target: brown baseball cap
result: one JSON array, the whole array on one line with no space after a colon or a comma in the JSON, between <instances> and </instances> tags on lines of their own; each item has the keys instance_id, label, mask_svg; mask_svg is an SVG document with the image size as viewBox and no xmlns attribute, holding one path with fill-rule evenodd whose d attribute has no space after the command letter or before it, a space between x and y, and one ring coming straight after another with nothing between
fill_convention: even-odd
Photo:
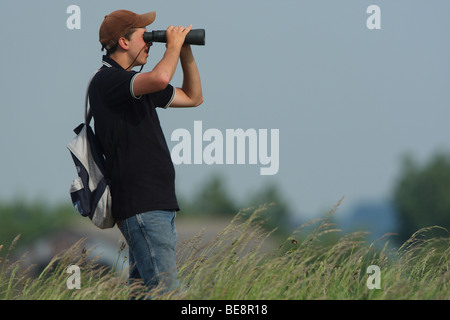
<instances>
[{"instance_id":1,"label":"brown baseball cap","mask_svg":"<svg viewBox=\"0 0 450 320\"><path fill-rule=\"evenodd\" d=\"M156 14L155 12L151 12L140 15L130 11L126 10L117 10L105 16L104 20L100 28L99 33L99 38L103 50L104 48L108 49L112 48L117 42L120 38L127 34L131 28L143 28L151 24L155 20Z\"/></svg>"}]
</instances>

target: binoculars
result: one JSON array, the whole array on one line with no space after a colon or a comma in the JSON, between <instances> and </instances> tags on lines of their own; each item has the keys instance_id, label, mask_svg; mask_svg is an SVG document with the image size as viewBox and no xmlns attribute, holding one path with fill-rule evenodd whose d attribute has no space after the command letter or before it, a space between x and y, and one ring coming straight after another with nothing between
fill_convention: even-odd
<instances>
[{"instance_id":1,"label":"binoculars","mask_svg":"<svg viewBox=\"0 0 450 320\"><path fill-rule=\"evenodd\" d=\"M205 29L192 29L186 36L184 44L197 45L205 45ZM158 42L167 43L166 32L165 30L156 30L154 31L148 32L144 32L143 38L146 43L151 42Z\"/></svg>"}]
</instances>

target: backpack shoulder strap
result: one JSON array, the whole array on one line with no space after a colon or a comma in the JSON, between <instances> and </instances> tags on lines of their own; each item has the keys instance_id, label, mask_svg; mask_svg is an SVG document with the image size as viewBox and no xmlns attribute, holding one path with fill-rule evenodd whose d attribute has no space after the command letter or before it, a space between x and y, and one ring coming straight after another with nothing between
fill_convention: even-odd
<instances>
[{"instance_id":1,"label":"backpack shoulder strap","mask_svg":"<svg viewBox=\"0 0 450 320\"><path fill-rule=\"evenodd\" d=\"M114 133L115 133L112 147L111 151L111 155L108 157L105 153L105 172L104 176L108 179L111 177L112 167L113 162L118 144L119 139L123 126L123 120L119 118L119 124L114 124ZM88 126L93 117L93 113L91 109L88 105L89 105L89 91L92 81L95 76L101 69L99 69L91 78L88 84L86 92L85 103L85 123L86 127Z\"/></svg>"},{"instance_id":2,"label":"backpack shoulder strap","mask_svg":"<svg viewBox=\"0 0 450 320\"><path fill-rule=\"evenodd\" d=\"M87 86L85 98L85 122L86 126L88 126L93 116L92 111L88 107L89 99L88 101L90 85L91 85L93 79L97 73L98 72L100 71L100 69L92 75Z\"/></svg>"}]
</instances>

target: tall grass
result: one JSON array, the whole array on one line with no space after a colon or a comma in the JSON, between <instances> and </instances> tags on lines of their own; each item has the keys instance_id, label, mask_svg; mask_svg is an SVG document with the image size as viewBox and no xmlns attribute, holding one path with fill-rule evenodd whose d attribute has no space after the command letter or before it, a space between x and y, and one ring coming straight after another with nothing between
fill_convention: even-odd
<instances>
[{"instance_id":1,"label":"tall grass","mask_svg":"<svg viewBox=\"0 0 450 320\"><path fill-rule=\"evenodd\" d=\"M366 242L365 233L359 232L344 234L331 223L330 217L334 211L322 219L318 219L300 227L274 250L267 250L264 244L272 233L262 230L260 218L260 208L249 216L243 212L238 214L228 226L209 242L203 243L201 233L180 245L177 254L181 287L173 292L161 294L158 288L148 293L139 282L128 286L126 276L115 267L108 269L97 266L94 259L88 259L90 251L85 249L82 240L62 254L55 257L38 277L29 277L29 268L22 267L21 261L10 262L7 254L0 261L0 299L128 299L132 297L143 298L147 295L161 299L214 299L237 300L256 299L260 300L309 299L450 299L450 239L447 231L439 227L432 227L419 230L398 249L388 249L388 239L382 239L384 246ZM68 290L66 283L68 276L66 268L73 263L81 268L81 290ZM367 285L368 278L367 267L375 265L380 268L381 289L371 289ZM122 258L122 246L118 251L118 265Z\"/></svg>"}]
</instances>

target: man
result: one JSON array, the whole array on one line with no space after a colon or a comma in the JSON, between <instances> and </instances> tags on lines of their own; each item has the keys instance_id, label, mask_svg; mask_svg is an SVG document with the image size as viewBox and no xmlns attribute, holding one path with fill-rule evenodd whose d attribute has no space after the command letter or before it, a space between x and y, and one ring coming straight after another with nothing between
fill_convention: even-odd
<instances>
[{"instance_id":1,"label":"man","mask_svg":"<svg viewBox=\"0 0 450 320\"><path fill-rule=\"evenodd\" d=\"M176 229L174 223L176 213L179 209L175 192L175 172L166 141L155 109L171 107L196 107L203 102L201 83L199 73L190 46L184 44L185 37L192 27L171 26L166 29L167 40L165 54L153 70L143 73L131 71L133 67L146 65L152 43L145 43L143 36L147 26L155 21L155 11L141 15L125 10L117 10L106 16L100 28L100 41L102 48L107 50L103 60L103 65L93 78L89 90L89 98L94 117L96 133L107 158L112 157L111 184L113 215L129 246L130 280L141 278L150 289L160 285L165 290L175 289L178 285L177 273L175 261ZM183 72L183 83L181 88L174 88L170 83L180 59Z\"/></svg>"}]
</instances>

